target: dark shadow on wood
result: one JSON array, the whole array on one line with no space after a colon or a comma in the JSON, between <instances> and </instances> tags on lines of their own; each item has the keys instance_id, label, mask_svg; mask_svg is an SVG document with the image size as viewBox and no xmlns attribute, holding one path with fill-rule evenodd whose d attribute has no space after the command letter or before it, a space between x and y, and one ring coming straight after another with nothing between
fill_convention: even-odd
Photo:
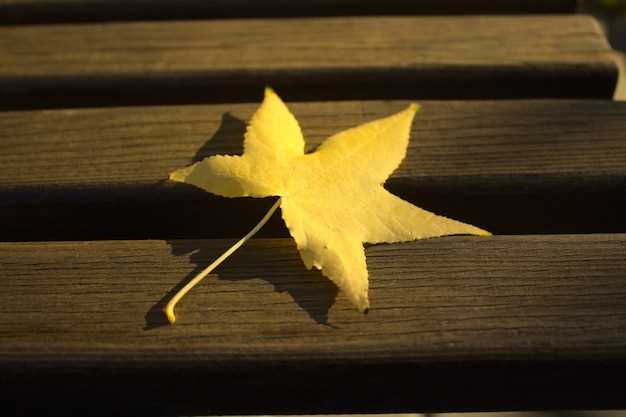
<instances>
[{"instance_id":1,"label":"dark shadow on wood","mask_svg":"<svg viewBox=\"0 0 626 417\"><path fill-rule=\"evenodd\" d=\"M131 1L109 0L86 1L64 0L53 1L0 2L0 24L20 24L152 20L254 18L275 18L321 16L380 15L443 14L467 14L471 13L490 14L519 13L573 13L576 9L576 0L553 0L549 1L533 0L494 1L482 0L425 0L419 1L391 0L375 0L366 2L355 0L318 0L302 2L275 0L261 2L253 0L223 1L217 0L179 0L175 2L164 0L135 0Z\"/></svg>"},{"instance_id":2,"label":"dark shadow on wood","mask_svg":"<svg viewBox=\"0 0 626 417\"><path fill-rule=\"evenodd\" d=\"M295 243L291 247L279 246L259 249L244 246L221 265L199 285L211 285L211 281L215 279L237 282L245 291L245 280L262 279L271 284L276 292L287 292L297 305L305 311L316 323L334 327L328 320L329 309L334 305L339 289L317 270L307 271L300 258ZM145 316L146 324L143 330L149 330L169 324L164 315L163 310L169 300L188 282L228 249L229 245L219 248L205 241L174 240L168 241L173 255L180 256L191 253L190 261L197 266L149 310ZM193 289L188 296L193 297Z\"/></svg>"},{"instance_id":3,"label":"dark shadow on wood","mask_svg":"<svg viewBox=\"0 0 626 417\"><path fill-rule=\"evenodd\" d=\"M242 248L214 272L221 280L240 281L257 278L263 279L272 284L277 292L287 292L302 309L317 323L328 325L328 313L334 302L338 292L337 287L321 275L319 271L307 271L302 264L301 271L284 271L285 262L273 263L269 260L264 260ZM168 240L173 255L178 256L190 254L190 260L197 266L185 278L163 296L145 315L146 324L143 330L148 330L169 324L163 312L167 303L183 286L228 248L202 247L202 241L190 241ZM242 144L247 124L229 113L225 113L218 129L212 137L205 142L192 159L192 163L199 162L205 158L215 154L215 149L224 149L225 144L232 147L232 137L241 136ZM234 267L234 262L241 262L243 266L248 263L254 263L255 276L249 276L250 269ZM285 257L296 257L301 264L297 250L294 243L293 249L282 254ZM241 221L234 218L219 219L215 218L214 222L225 221ZM243 150L243 144L238 149L233 149L232 154L241 154ZM274 214L271 223L275 224L278 214ZM207 216L212 215L207 209ZM250 224L250 230L255 224Z\"/></svg>"},{"instance_id":4,"label":"dark shadow on wood","mask_svg":"<svg viewBox=\"0 0 626 417\"><path fill-rule=\"evenodd\" d=\"M204 143L202 147L198 150L192 159L193 164L215 154L215 149L232 149L232 154L239 154L243 153L243 140L247 125L245 122L229 113L223 113L221 121L218 129L212 137ZM235 143L231 138L241 136L241 141ZM233 144L237 144L237 148L233 148Z\"/></svg>"},{"instance_id":5,"label":"dark shadow on wood","mask_svg":"<svg viewBox=\"0 0 626 417\"><path fill-rule=\"evenodd\" d=\"M584 66L571 64L537 65L530 71L527 65L441 65L435 66L419 65L403 68L391 66L381 68L365 67L252 70L233 69L226 71L213 70L200 73L190 71L179 74L158 73L146 78L145 74L105 75L99 77L68 74L31 77L7 76L0 77L0 110L34 110L39 109L169 105L254 102L258 100L258 92L268 85L281 92L281 98L286 101L381 100L432 100L529 99L535 98L608 99L613 97L619 73L616 64L601 61Z\"/></svg>"}]
</instances>

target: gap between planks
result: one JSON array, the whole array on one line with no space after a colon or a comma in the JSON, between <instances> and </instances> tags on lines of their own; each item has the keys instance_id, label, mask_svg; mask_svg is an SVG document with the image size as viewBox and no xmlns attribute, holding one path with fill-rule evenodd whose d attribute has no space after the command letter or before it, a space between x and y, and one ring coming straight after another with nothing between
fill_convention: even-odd
<instances>
[{"instance_id":1,"label":"gap between planks","mask_svg":"<svg viewBox=\"0 0 626 417\"><path fill-rule=\"evenodd\" d=\"M401 0L370 0L366 3L352 0L308 0L304 2L295 2L280 0L266 0L261 4L254 0L225 1L209 0L178 0L175 4L167 0L131 0L122 2L113 0L86 1L82 0L0 0L0 24L19 24L106 21L207 19L249 17L337 16L360 15L434 14L499 13L572 13L576 11L576 0L553 0L549 1L535 0L473 0L469 2L465 0L423 0L416 2Z\"/></svg>"}]
</instances>

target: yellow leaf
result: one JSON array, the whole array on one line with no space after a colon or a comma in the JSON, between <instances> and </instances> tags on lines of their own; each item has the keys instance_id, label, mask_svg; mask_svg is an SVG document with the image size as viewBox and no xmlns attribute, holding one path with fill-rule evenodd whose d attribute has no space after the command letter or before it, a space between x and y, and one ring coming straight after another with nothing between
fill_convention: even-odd
<instances>
[{"instance_id":1,"label":"yellow leaf","mask_svg":"<svg viewBox=\"0 0 626 417\"><path fill-rule=\"evenodd\" d=\"M329 138L314 152L304 154L304 140L297 121L277 95L269 87L265 92L265 99L253 117L245 135L243 156L213 156L186 168L172 172L170 179L194 185L216 194L227 197L252 196L256 197L279 196L283 219L296 243L303 261L307 268L317 267L342 290L359 310L364 312L369 308L368 291L368 275L363 243L399 242L455 234L490 235L486 231L421 209L384 190L383 184L404 158L408 144L411 124L418 107L414 104L394 115L343 131Z\"/></svg>"}]
</instances>

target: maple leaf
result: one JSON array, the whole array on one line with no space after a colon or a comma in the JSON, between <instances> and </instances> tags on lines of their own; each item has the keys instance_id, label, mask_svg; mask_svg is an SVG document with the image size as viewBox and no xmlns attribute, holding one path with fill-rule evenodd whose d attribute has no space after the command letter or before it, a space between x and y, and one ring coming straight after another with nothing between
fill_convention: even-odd
<instances>
[{"instance_id":1,"label":"maple leaf","mask_svg":"<svg viewBox=\"0 0 626 417\"><path fill-rule=\"evenodd\" d=\"M263 102L251 119L245 135L243 156L221 155L212 156L190 166L173 172L170 176L171 180L187 183L224 197L259 197L278 196L283 218L307 268L315 267L336 284L360 311L365 312L369 309L368 290L368 274L363 243L399 242L455 234L490 235L482 229L423 210L388 192L382 185L405 157L412 121L419 106L413 104L399 113L340 132L325 140L314 152L305 154L305 142L297 121L280 98L268 87Z\"/></svg>"}]
</instances>

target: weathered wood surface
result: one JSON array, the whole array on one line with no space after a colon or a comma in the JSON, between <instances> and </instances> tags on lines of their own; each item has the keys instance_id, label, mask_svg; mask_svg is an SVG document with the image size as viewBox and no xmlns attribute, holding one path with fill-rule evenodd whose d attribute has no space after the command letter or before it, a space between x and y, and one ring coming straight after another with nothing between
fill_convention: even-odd
<instances>
[{"instance_id":1,"label":"weathered wood surface","mask_svg":"<svg viewBox=\"0 0 626 417\"><path fill-rule=\"evenodd\" d=\"M9 112L0 113L0 231L2 240L39 240L58 239L236 237L245 234L271 204L269 200L216 198L194 187L166 182L168 172L215 153L240 154L245 124L258 104L228 104L224 105ZM623 192L626 182L626 103L595 101L556 101L446 102L424 101L413 125L407 157L386 185L393 192L425 208L484 227L496 233L626 232L626 198ZM288 103L300 122L311 149L333 133L403 109L407 102L324 102L320 103ZM268 236L287 235L279 216L261 232Z\"/></svg>"},{"instance_id":2,"label":"weathered wood surface","mask_svg":"<svg viewBox=\"0 0 626 417\"><path fill-rule=\"evenodd\" d=\"M360 315L318 271L305 271L292 239L252 240L178 305L179 324L165 326L159 311L172 291L231 244L232 240L0 243L0 315L0 365L2 393L9 400L17 393L39 399L15 405L19 410L44 410L75 415L85 407L102 415L123 404L127 413L159 409L206 413L360 412L393 411L559 407L626 406L622 385L608 383L626 370L626 235L452 237L393 245L377 245L367 248L372 308L368 315Z\"/></svg>"},{"instance_id":3,"label":"weathered wood surface","mask_svg":"<svg viewBox=\"0 0 626 417\"><path fill-rule=\"evenodd\" d=\"M617 67L611 55L611 50L597 22L588 16L506 16L427 17L365 17L227 20L175 22L118 23L83 25L0 26L0 109L60 106L95 106L119 104L153 104L240 101L251 101L266 84L281 90L287 100L409 98L612 97L617 77Z\"/></svg>"},{"instance_id":4,"label":"weathered wood surface","mask_svg":"<svg viewBox=\"0 0 626 417\"><path fill-rule=\"evenodd\" d=\"M165 0L0 0L0 24L103 21L120 20L195 19L246 17L274 17L413 14L492 13L570 13L576 10L575 0L434 0L370 0L366 2L359 0L307 0L303 1L273 0L180 0L174 1Z\"/></svg>"}]
</instances>

